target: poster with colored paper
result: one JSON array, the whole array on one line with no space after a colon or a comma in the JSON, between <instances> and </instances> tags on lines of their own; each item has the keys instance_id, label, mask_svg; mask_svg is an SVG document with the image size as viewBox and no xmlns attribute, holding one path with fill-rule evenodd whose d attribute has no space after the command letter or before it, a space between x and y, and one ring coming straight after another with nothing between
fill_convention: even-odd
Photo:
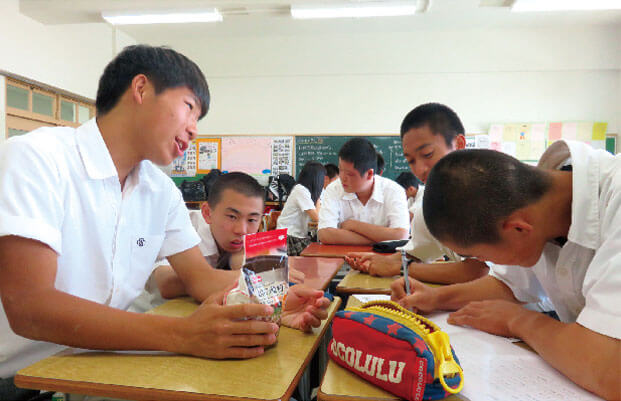
<instances>
[{"instance_id":1,"label":"poster with colored paper","mask_svg":"<svg viewBox=\"0 0 621 401\"><path fill-rule=\"evenodd\" d=\"M503 142L502 145L502 152L503 152L510 155L514 157L516 157L516 142Z\"/></svg>"},{"instance_id":2,"label":"poster with colored paper","mask_svg":"<svg viewBox=\"0 0 621 401\"><path fill-rule=\"evenodd\" d=\"M476 135L475 138L475 148L482 149L489 149L490 147L490 139L489 135L486 135L482 134L480 135Z\"/></svg>"},{"instance_id":3,"label":"poster with colored paper","mask_svg":"<svg viewBox=\"0 0 621 401\"><path fill-rule=\"evenodd\" d=\"M577 135L576 133L576 139L583 142L587 142L592 140L593 127L593 123L591 122L580 122L576 123L577 130L576 128Z\"/></svg>"},{"instance_id":4,"label":"poster with colored paper","mask_svg":"<svg viewBox=\"0 0 621 401\"><path fill-rule=\"evenodd\" d=\"M562 138L565 139L572 140L576 140L577 138L577 123L569 122L565 122L567 123L562 123Z\"/></svg>"},{"instance_id":5,"label":"poster with colored paper","mask_svg":"<svg viewBox=\"0 0 621 401\"><path fill-rule=\"evenodd\" d=\"M531 131L531 140L534 141L543 141L547 140L545 133L546 133L546 125L542 123L536 123L538 124L533 124L532 123L530 133Z\"/></svg>"},{"instance_id":6,"label":"poster with colored paper","mask_svg":"<svg viewBox=\"0 0 621 401\"><path fill-rule=\"evenodd\" d=\"M183 155L173 160L171 174L170 172L171 177L194 177L196 174L196 142L191 142L186 150Z\"/></svg>"},{"instance_id":7,"label":"poster with colored paper","mask_svg":"<svg viewBox=\"0 0 621 401\"><path fill-rule=\"evenodd\" d=\"M550 123L549 126L548 135L548 139L550 143L556 140L561 139L562 135L562 126L563 124L559 122L555 123Z\"/></svg>"},{"instance_id":8,"label":"poster with colored paper","mask_svg":"<svg viewBox=\"0 0 621 401\"><path fill-rule=\"evenodd\" d=\"M531 128L530 124L523 124L519 125L518 134L518 138L517 136L518 141L530 141L530 134Z\"/></svg>"},{"instance_id":9,"label":"poster with colored paper","mask_svg":"<svg viewBox=\"0 0 621 401\"><path fill-rule=\"evenodd\" d=\"M519 126L516 124L508 124L504 126L504 128L502 138L503 143L504 142L513 142L517 141L518 137L518 132Z\"/></svg>"},{"instance_id":10,"label":"poster with colored paper","mask_svg":"<svg viewBox=\"0 0 621 401\"><path fill-rule=\"evenodd\" d=\"M495 142L500 143L502 142L502 137L504 128L503 125L499 124L493 124L495 125L491 125L488 134L490 138L490 142L493 143Z\"/></svg>"},{"instance_id":11,"label":"poster with colored paper","mask_svg":"<svg viewBox=\"0 0 621 401\"><path fill-rule=\"evenodd\" d=\"M197 144L197 150L198 154L197 161L198 164L197 169L197 173L202 174L207 174L212 169L220 168L220 149L221 139L213 138L199 138L196 140Z\"/></svg>"},{"instance_id":12,"label":"poster with colored paper","mask_svg":"<svg viewBox=\"0 0 621 401\"><path fill-rule=\"evenodd\" d=\"M293 149L293 137L274 137L272 141L271 170L271 175L286 174L292 175L293 167L292 155Z\"/></svg>"},{"instance_id":13,"label":"poster with colored paper","mask_svg":"<svg viewBox=\"0 0 621 401\"><path fill-rule=\"evenodd\" d=\"M606 137L607 125L607 123L603 122L596 122L593 124L592 135L592 140L597 141L605 141Z\"/></svg>"},{"instance_id":14,"label":"poster with colored paper","mask_svg":"<svg viewBox=\"0 0 621 401\"><path fill-rule=\"evenodd\" d=\"M530 160L531 158L531 150L530 141L526 140L519 140L516 144L516 150L515 157L519 160Z\"/></svg>"}]
</instances>

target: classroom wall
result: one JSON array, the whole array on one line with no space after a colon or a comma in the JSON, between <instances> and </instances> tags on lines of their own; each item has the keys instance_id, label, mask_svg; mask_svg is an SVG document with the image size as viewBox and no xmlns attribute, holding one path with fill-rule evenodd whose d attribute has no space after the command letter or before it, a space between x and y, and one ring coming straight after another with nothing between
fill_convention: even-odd
<instances>
[{"instance_id":1,"label":"classroom wall","mask_svg":"<svg viewBox=\"0 0 621 401\"><path fill-rule=\"evenodd\" d=\"M618 133L620 124L621 82L621 28L613 26L563 26L537 29L503 29L413 30L408 32L338 33L294 33L253 37L249 35L228 36L202 35L200 41L187 41L177 48L197 61L207 75L214 99L210 113L198 126L201 134L299 134L396 133L403 116L413 107L423 102L436 101L447 103L461 115L468 133L486 132L491 122L524 122L554 120L595 120L608 122L608 132ZM167 39L154 35L151 42L160 44Z\"/></svg>"},{"instance_id":2,"label":"classroom wall","mask_svg":"<svg viewBox=\"0 0 621 401\"><path fill-rule=\"evenodd\" d=\"M63 25L44 25L19 13L19 5L17 0L1 0L0 5L0 14L2 18L0 29L0 70L16 74L90 98L95 98L98 79L107 63L113 55L113 30L109 25L102 23ZM134 42L133 38L122 32L116 31L116 42L121 46Z\"/></svg>"}]
</instances>

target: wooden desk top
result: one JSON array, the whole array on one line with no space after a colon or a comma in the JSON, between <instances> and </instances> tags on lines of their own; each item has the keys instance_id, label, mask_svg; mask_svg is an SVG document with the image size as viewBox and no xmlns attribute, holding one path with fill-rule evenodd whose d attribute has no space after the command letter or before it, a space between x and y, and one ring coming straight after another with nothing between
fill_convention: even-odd
<instances>
[{"instance_id":1,"label":"wooden desk top","mask_svg":"<svg viewBox=\"0 0 621 401\"><path fill-rule=\"evenodd\" d=\"M215 400L222 401L245 400L286 400L290 397L341 302L338 297L330 307L329 319L309 335L283 326L280 331L277 345L269 349L260 357L247 360L213 360L174 354L103 352L92 352L56 355L45 359L19 371L14 382L21 387L42 389L89 395L94 395L136 400ZM186 316L196 310L197 304L188 297L170 301L155 309L153 313L171 316Z\"/></svg>"},{"instance_id":2,"label":"wooden desk top","mask_svg":"<svg viewBox=\"0 0 621 401\"><path fill-rule=\"evenodd\" d=\"M390 277L377 277L351 269L337 286L336 289L337 293L349 294L353 294L357 293L362 294L391 294L390 286L392 282L398 278L398 276Z\"/></svg>"},{"instance_id":3,"label":"wooden desk top","mask_svg":"<svg viewBox=\"0 0 621 401\"><path fill-rule=\"evenodd\" d=\"M340 258L306 257L293 256L289 258L289 267L305 273L304 284L312 288L324 290L328 287L332 279L336 274L344 263L344 259Z\"/></svg>"},{"instance_id":4,"label":"wooden desk top","mask_svg":"<svg viewBox=\"0 0 621 401\"><path fill-rule=\"evenodd\" d=\"M401 399L368 382L337 364L330 360L327 367L325 374L318 392L318 401L367 401L371 400L382 401L395 401ZM361 305L360 301L354 297L349 297L347 304L347 308ZM451 401L466 400L458 395L453 395L444 400Z\"/></svg>"},{"instance_id":5,"label":"wooden desk top","mask_svg":"<svg viewBox=\"0 0 621 401\"><path fill-rule=\"evenodd\" d=\"M372 252L372 245L327 245L314 242L302 251L301 256L331 257L342 257L346 256L350 252Z\"/></svg>"}]
</instances>

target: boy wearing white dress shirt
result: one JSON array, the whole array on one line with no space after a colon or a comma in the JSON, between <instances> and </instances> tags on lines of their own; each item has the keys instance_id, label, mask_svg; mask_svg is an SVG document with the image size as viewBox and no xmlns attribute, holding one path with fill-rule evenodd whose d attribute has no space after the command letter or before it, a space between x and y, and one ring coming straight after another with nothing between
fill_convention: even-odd
<instances>
[{"instance_id":1,"label":"boy wearing white dress shirt","mask_svg":"<svg viewBox=\"0 0 621 401\"><path fill-rule=\"evenodd\" d=\"M393 298L409 308L425 312L437 309L456 310L449 318L450 323L470 326L493 334L522 339L555 368L582 387L606 399L621 399L621 312L621 158L579 142L558 140L546 150L537 167L532 167L502 153L489 150L471 150L454 152L443 159L434 167L427 182L423 206L424 217L431 233L443 243L462 255L494 262L490 275L468 283L432 288L410 279L414 294L405 296L402 278L393 284ZM524 308L520 304L542 301L548 296L561 321Z\"/></svg>"},{"instance_id":2,"label":"boy wearing white dress shirt","mask_svg":"<svg viewBox=\"0 0 621 401\"><path fill-rule=\"evenodd\" d=\"M344 144L339 153L339 173L340 179L330 184L325 190L319 214L318 237L323 244L370 244L381 241L407 238L409 229L409 220L405 190L395 182L375 174L377 167L377 154L372 144L364 138L353 138Z\"/></svg>"},{"instance_id":3,"label":"boy wearing white dress shirt","mask_svg":"<svg viewBox=\"0 0 621 401\"><path fill-rule=\"evenodd\" d=\"M246 317L269 316L273 308L256 304L228 306L205 302L191 315L183 318L131 313L124 310L142 290L156 259L166 257L193 297L202 302L236 281L239 273L214 269L206 262L197 246L199 239L191 224L180 193L171 180L152 164L166 165L182 154L197 134L196 122L208 112L209 91L204 77L198 66L184 56L168 48L137 45L125 48L106 67L99 83L96 102L97 116L80 127L41 128L29 134L9 139L0 149L0 336L1 399L17 398L4 386L18 370L67 346L103 350L160 350L216 358L248 358L262 354L265 346L276 342L277 324L241 319ZM322 305L312 304L301 319L308 325L318 325L318 319L326 315ZM294 297L293 309L316 299L314 293L307 297Z\"/></svg>"},{"instance_id":4,"label":"boy wearing white dress shirt","mask_svg":"<svg viewBox=\"0 0 621 401\"><path fill-rule=\"evenodd\" d=\"M418 106L409 112L402 121L400 130L404 156L413 174L424 184L431 169L442 157L456 150L465 148L465 130L457 113L447 106L439 103L427 103ZM410 258L409 273L412 277L422 281L448 284L473 280L487 274L488 268L485 263L470 259L464 260L449 248L443 245L429 233L422 215L422 207L415 207L411 221L411 238L404 247ZM397 252L388 256L374 253L349 253L347 261L354 268L378 276L393 276L401 273L401 254ZM432 263L443 257L448 257L448 263ZM417 198L424 194L424 186L418 191Z\"/></svg>"}]
</instances>

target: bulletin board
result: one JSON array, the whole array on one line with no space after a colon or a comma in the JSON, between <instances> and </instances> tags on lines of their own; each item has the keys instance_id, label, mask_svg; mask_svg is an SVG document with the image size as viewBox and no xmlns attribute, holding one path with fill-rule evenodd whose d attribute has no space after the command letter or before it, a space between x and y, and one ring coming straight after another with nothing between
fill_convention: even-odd
<instances>
[{"instance_id":1,"label":"bulletin board","mask_svg":"<svg viewBox=\"0 0 621 401\"><path fill-rule=\"evenodd\" d=\"M487 134L466 137L468 148L488 148L504 152L524 162L537 162L548 146L558 139L578 140L589 144L595 148L604 149L616 155L616 135L606 135L607 122L595 122L582 121L578 122L544 122L524 123L492 124Z\"/></svg>"}]
</instances>

